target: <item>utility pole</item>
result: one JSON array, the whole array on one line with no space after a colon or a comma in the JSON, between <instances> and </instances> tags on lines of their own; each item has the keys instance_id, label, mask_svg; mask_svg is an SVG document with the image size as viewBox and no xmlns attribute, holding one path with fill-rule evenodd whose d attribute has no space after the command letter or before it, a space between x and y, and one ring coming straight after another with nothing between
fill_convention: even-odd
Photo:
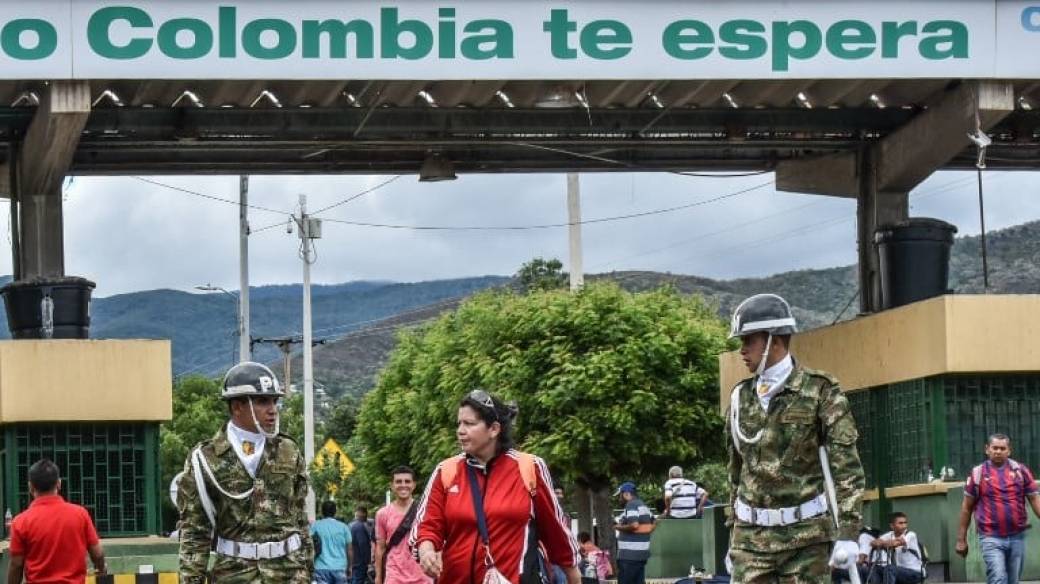
<instances>
[{"instance_id":1,"label":"utility pole","mask_svg":"<svg viewBox=\"0 0 1040 584\"><path fill-rule=\"evenodd\" d=\"M239 183L240 189L239 195L240 200L239 207L240 231L240 282L239 305L239 362L251 360L249 287L248 260L248 237L250 233L248 221L248 176L241 174Z\"/></svg>"},{"instance_id":2,"label":"utility pole","mask_svg":"<svg viewBox=\"0 0 1040 584\"><path fill-rule=\"evenodd\" d=\"M278 347L282 354L283 364L283 379L287 390L291 383L292 346L303 342L302 336L287 336L285 337L262 337L254 338L252 342L261 344L268 343L274 344ZM322 339L312 340L312 346L321 345L328 343L327 337Z\"/></svg>"},{"instance_id":3,"label":"utility pole","mask_svg":"<svg viewBox=\"0 0 1040 584\"><path fill-rule=\"evenodd\" d=\"M321 238L321 220L309 218L306 208L306 195L301 194L299 199L300 205L300 216L298 221L299 233L302 245L303 275L303 357L305 458L308 469L314 460L314 426L313 363L311 307L310 267L314 260L312 252L313 240ZM316 517L314 490L308 488L306 507L309 520L313 522Z\"/></svg>"},{"instance_id":4,"label":"utility pole","mask_svg":"<svg viewBox=\"0 0 1040 584\"><path fill-rule=\"evenodd\" d=\"M584 284L582 251L581 232L580 189L578 173L567 173L567 191L569 234L570 276L570 290L576 291L582 288Z\"/></svg>"}]
</instances>

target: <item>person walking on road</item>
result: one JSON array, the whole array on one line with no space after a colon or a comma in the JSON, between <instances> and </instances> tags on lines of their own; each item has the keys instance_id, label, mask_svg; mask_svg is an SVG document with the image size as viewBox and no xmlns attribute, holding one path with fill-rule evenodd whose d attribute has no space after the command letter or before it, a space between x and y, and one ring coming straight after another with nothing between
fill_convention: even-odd
<instances>
[{"instance_id":1,"label":"person walking on road","mask_svg":"<svg viewBox=\"0 0 1040 584\"><path fill-rule=\"evenodd\" d=\"M191 450L178 484L180 584L203 584L207 581L225 584L311 584L314 554L305 511L308 477L303 454L291 437L279 432L278 400L284 396L277 379L267 366L253 362L241 362L225 374L221 396L228 406L230 420L210 439L202 442ZM209 569L211 549L216 552L213 567Z\"/></svg>"},{"instance_id":2,"label":"person walking on road","mask_svg":"<svg viewBox=\"0 0 1040 584\"><path fill-rule=\"evenodd\" d=\"M955 549L962 557L968 554L967 531L974 514L980 549L986 566L987 584L1018 584L1022 572L1025 553L1025 531L1028 527L1027 500L1036 517L1040 518L1040 495L1034 475L1027 466L1011 458L1011 440L1006 434L996 433L988 437L985 450L988 460L974 468L966 480Z\"/></svg>"},{"instance_id":3,"label":"person walking on road","mask_svg":"<svg viewBox=\"0 0 1040 584\"><path fill-rule=\"evenodd\" d=\"M551 479L544 459L513 449L512 430L517 410L481 389L474 389L463 398L458 406L456 435L464 452L439 463L427 484L410 537L410 546L417 554L424 572L441 584L473 584L493 581L497 584L525 584L549 579L547 564L560 565L569 584L580 584L578 545L569 529L569 521L552 491ZM545 556L538 554L544 546Z\"/></svg>"},{"instance_id":4,"label":"person walking on road","mask_svg":"<svg viewBox=\"0 0 1040 584\"><path fill-rule=\"evenodd\" d=\"M387 506L377 511L375 522L376 545L375 552L376 584L431 584L432 580L425 575L408 548L406 540L414 522L418 507L415 503L413 495L416 486L415 473L409 466L397 466L391 473L391 487L394 498Z\"/></svg>"},{"instance_id":5,"label":"person walking on road","mask_svg":"<svg viewBox=\"0 0 1040 584\"><path fill-rule=\"evenodd\" d=\"M311 534L315 541L321 540L320 551L315 559L314 583L319 584L348 584L351 574L351 568L353 564L353 553L351 532L348 526L335 518L338 509L334 501L324 501L321 506L322 518L314 523L310 529Z\"/></svg>"},{"instance_id":6,"label":"person walking on road","mask_svg":"<svg viewBox=\"0 0 1040 584\"><path fill-rule=\"evenodd\" d=\"M10 528L9 563L6 583L21 584L24 580L29 584L48 584L57 583L80 584L86 581L86 564L83 556L89 555L98 576L106 574L105 556L93 523L87 510L81 506L64 501L60 495L61 486L60 469L51 460L43 459L33 464L28 470L29 488L32 501L28 509L14 517Z\"/></svg>"},{"instance_id":7,"label":"person walking on road","mask_svg":"<svg viewBox=\"0 0 1040 584\"><path fill-rule=\"evenodd\" d=\"M830 581L831 567L855 571L859 548L856 541L860 529L864 474L856 447L858 432L848 403L836 379L824 372L809 369L793 358L788 350L797 325L788 303L775 294L758 294L739 304L732 318L730 337L741 339L740 355L752 376L738 383L731 392L725 428L729 461L730 502L733 510L730 552L734 582L759 584L778 580L794 584L822 584Z\"/></svg>"},{"instance_id":8,"label":"person walking on road","mask_svg":"<svg viewBox=\"0 0 1040 584\"><path fill-rule=\"evenodd\" d=\"M350 580L352 584L365 584L368 580L369 570L373 562L373 542L374 538L373 529L368 520L368 508L362 504L355 508L354 520L348 524L352 538L353 557Z\"/></svg>"}]
</instances>

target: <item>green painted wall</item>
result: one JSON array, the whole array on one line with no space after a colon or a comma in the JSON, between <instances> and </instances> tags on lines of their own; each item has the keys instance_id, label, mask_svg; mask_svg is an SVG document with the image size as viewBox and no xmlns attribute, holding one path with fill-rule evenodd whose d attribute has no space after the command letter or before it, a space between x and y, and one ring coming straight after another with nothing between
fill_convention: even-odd
<instances>
[{"instance_id":1,"label":"green painted wall","mask_svg":"<svg viewBox=\"0 0 1040 584\"><path fill-rule=\"evenodd\" d=\"M703 562L703 529L704 519L659 519L651 538L651 556L646 567L646 578L680 578L689 574L691 563L701 569Z\"/></svg>"},{"instance_id":2,"label":"green painted wall","mask_svg":"<svg viewBox=\"0 0 1040 584\"><path fill-rule=\"evenodd\" d=\"M647 564L646 571L646 579L675 579L688 576L692 565L710 573L724 572L723 559L728 548L729 532L725 525L725 511L727 507L717 506L705 509L704 517L699 519L659 519L651 540L651 558Z\"/></svg>"},{"instance_id":3,"label":"green painted wall","mask_svg":"<svg viewBox=\"0 0 1040 584\"><path fill-rule=\"evenodd\" d=\"M154 572L176 572L178 568L178 541L160 538L149 541L134 540L124 543L117 539L106 539L101 542L105 552L107 566L110 574L129 574L138 572L138 567L144 565L151 565ZM5 548L0 557L0 572L6 582L6 577L9 558ZM89 560L85 559L89 568Z\"/></svg>"}]
</instances>

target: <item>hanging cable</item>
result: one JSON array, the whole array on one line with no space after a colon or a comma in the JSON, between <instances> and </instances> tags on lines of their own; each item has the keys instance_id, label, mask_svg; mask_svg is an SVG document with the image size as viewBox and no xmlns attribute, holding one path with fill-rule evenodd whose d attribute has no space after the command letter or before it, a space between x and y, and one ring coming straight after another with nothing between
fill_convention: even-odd
<instances>
[{"instance_id":1,"label":"hanging cable","mask_svg":"<svg viewBox=\"0 0 1040 584\"><path fill-rule=\"evenodd\" d=\"M852 304L859 296L860 292L858 289L845 305L842 309L835 317L831 323L832 326L837 323Z\"/></svg>"},{"instance_id":2,"label":"hanging cable","mask_svg":"<svg viewBox=\"0 0 1040 584\"><path fill-rule=\"evenodd\" d=\"M989 290L987 247L985 220L983 186L983 180L982 167L977 168L978 196L979 200L980 234L981 256L982 262L984 291Z\"/></svg>"},{"instance_id":3,"label":"hanging cable","mask_svg":"<svg viewBox=\"0 0 1040 584\"><path fill-rule=\"evenodd\" d=\"M986 168L986 150L993 140L983 131L979 107L978 88L973 91L974 109L975 133L968 133L969 138L976 146L978 152L976 162L980 221L980 241L984 290L988 292L989 286L985 220L984 213L984 203L982 171Z\"/></svg>"}]
</instances>

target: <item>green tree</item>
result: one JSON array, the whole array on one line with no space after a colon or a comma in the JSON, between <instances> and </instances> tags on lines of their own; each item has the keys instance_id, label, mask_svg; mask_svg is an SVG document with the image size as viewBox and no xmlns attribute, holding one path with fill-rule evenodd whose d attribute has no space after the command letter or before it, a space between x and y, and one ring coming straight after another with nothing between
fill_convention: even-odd
<instances>
[{"instance_id":1,"label":"green tree","mask_svg":"<svg viewBox=\"0 0 1040 584\"><path fill-rule=\"evenodd\" d=\"M342 446L346 444L354 434L359 406L358 399L351 395L343 395L332 407L321 426L321 434L325 439L332 438Z\"/></svg>"},{"instance_id":2,"label":"green tree","mask_svg":"<svg viewBox=\"0 0 1040 584\"><path fill-rule=\"evenodd\" d=\"M363 402L356 433L365 453L359 464L360 479L374 492L385 485L386 472L395 464L410 463L426 476L439 460L457 451L454 434L457 404L469 389L480 385L507 399L517 400L520 410L516 436L519 447L546 458L557 480L569 485L585 528L589 523L588 493L594 494L599 525L610 524L609 489L621 479L658 482L672 464L694 467L723 456L722 421L717 408L717 355L727 348L725 328L712 309L698 298L685 297L668 288L632 295L609 283L592 283L580 292L538 291L523 295L500 291L479 294L426 328L403 334L376 387Z\"/></svg>"},{"instance_id":3,"label":"green tree","mask_svg":"<svg viewBox=\"0 0 1040 584\"><path fill-rule=\"evenodd\" d=\"M567 273L562 270L562 262L557 259L546 259L539 257L523 264L515 275L517 281L523 290L527 291L563 289L567 287L569 278Z\"/></svg>"}]
</instances>

